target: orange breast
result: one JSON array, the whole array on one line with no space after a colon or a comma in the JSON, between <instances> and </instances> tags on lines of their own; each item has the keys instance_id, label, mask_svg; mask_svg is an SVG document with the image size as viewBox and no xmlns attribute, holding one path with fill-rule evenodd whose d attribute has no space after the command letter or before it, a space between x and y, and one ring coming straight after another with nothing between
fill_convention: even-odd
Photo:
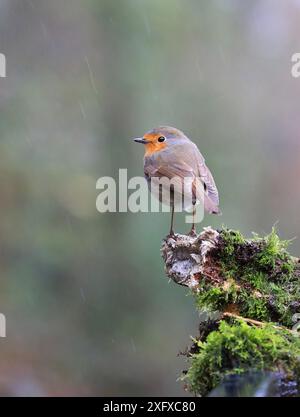
<instances>
[{"instance_id":1,"label":"orange breast","mask_svg":"<svg viewBox=\"0 0 300 417\"><path fill-rule=\"evenodd\" d=\"M152 142L145 145L145 156L150 156L154 153L160 151L166 147L166 144L164 143Z\"/></svg>"}]
</instances>

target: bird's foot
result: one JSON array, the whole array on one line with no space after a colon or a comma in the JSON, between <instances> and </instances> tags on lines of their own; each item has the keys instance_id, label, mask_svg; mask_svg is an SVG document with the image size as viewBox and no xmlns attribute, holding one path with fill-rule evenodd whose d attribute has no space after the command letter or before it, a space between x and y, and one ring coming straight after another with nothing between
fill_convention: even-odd
<instances>
[{"instance_id":1,"label":"bird's foot","mask_svg":"<svg viewBox=\"0 0 300 417\"><path fill-rule=\"evenodd\" d=\"M197 235L196 231L194 227L192 227L192 228L188 234L188 236L192 237L196 237Z\"/></svg>"},{"instance_id":2,"label":"bird's foot","mask_svg":"<svg viewBox=\"0 0 300 417\"><path fill-rule=\"evenodd\" d=\"M175 234L172 228L169 233L166 237L167 239L171 238L175 238Z\"/></svg>"}]
</instances>

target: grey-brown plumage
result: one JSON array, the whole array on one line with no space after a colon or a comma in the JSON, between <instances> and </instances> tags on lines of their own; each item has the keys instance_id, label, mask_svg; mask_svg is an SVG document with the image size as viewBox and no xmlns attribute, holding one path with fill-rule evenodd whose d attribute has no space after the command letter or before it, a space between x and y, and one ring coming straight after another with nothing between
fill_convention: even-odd
<instances>
[{"instance_id":1,"label":"grey-brown plumage","mask_svg":"<svg viewBox=\"0 0 300 417\"><path fill-rule=\"evenodd\" d=\"M199 179L203 185L204 189L204 201L202 201L205 211L214 214L220 214L219 205L219 194L213 177L208 167L206 166L205 161L197 146L182 132L177 129L165 126L154 129L148 132L141 138L135 141L145 143L146 151L144 158L144 170L145 176L149 182L154 176L159 178L166 177L170 179L177 177L179 181L185 178ZM191 197L194 202L196 196L196 192L195 187L191 187Z\"/></svg>"}]
</instances>

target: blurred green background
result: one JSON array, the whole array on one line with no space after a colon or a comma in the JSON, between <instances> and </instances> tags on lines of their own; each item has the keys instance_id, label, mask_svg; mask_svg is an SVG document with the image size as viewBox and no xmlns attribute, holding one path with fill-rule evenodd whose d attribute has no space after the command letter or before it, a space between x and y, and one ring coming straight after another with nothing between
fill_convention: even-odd
<instances>
[{"instance_id":1,"label":"blurred green background","mask_svg":"<svg viewBox=\"0 0 300 417\"><path fill-rule=\"evenodd\" d=\"M161 240L168 231L170 218L168 214L121 213L101 214L96 211L96 180L101 176L117 176L119 168L128 168L129 176L142 175L143 148L130 140L157 125L166 124L180 128L197 143L214 174L220 193L223 217L206 216L203 225L219 227L222 223L250 235L251 231L267 233L276 221L282 238L292 238L299 235L300 124L299 119L300 80L291 77L291 55L300 51L300 1L292 0L215 0L209 1L187 0L0 0L0 51L7 57L7 78L0 78L0 312L6 315L8 336L0 341L0 395L185 395L182 384L175 381L185 367L184 359L176 356L189 342L189 336L197 334L197 317L191 297L186 296L186 290L167 281L159 251ZM180 215L176 219L176 230L182 232L188 229ZM292 253L300 254L300 239L293 242Z\"/></svg>"}]
</instances>

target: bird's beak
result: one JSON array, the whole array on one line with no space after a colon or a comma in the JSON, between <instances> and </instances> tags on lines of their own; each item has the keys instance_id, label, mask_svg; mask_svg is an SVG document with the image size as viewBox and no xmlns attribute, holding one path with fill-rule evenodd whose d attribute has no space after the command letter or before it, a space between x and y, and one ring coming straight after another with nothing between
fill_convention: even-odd
<instances>
[{"instance_id":1,"label":"bird's beak","mask_svg":"<svg viewBox=\"0 0 300 417\"><path fill-rule=\"evenodd\" d=\"M150 142L149 141L143 138L135 138L134 141L138 143L146 144Z\"/></svg>"}]
</instances>

